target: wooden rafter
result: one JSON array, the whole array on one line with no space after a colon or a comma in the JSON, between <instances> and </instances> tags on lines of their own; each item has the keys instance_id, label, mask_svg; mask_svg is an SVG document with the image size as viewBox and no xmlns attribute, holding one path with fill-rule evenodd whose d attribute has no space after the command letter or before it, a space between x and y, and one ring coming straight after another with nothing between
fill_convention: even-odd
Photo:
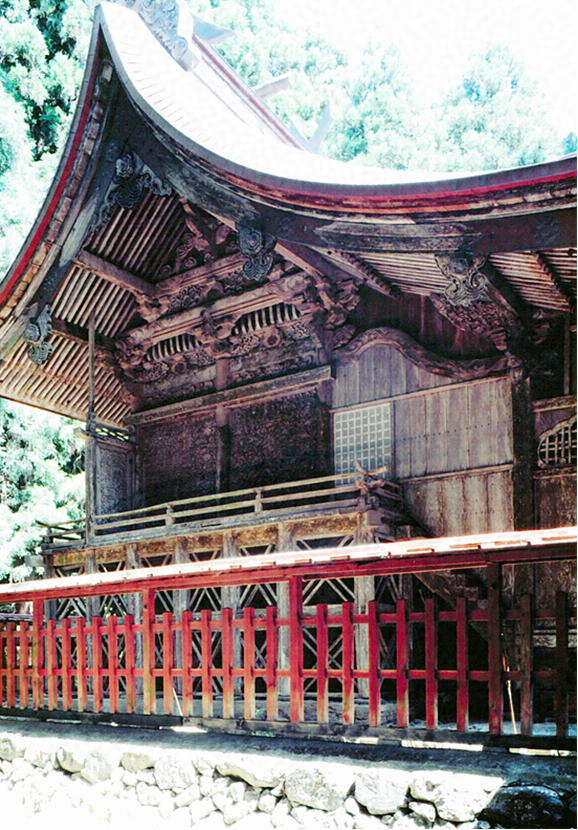
<instances>
[{"instance_id":1,"label":"wooden rafter","mask_svg":"<svg viewBox=\"0 0 578 830\"><path fill-rule=\"evenodd\" d=\"M533 256L541 271L551 284L556 293L567 302L570 310L576 311L576 300L568 288L560 278L555 269L546 259L543 253L536 251Z\"/></svg>"}]
</instances>

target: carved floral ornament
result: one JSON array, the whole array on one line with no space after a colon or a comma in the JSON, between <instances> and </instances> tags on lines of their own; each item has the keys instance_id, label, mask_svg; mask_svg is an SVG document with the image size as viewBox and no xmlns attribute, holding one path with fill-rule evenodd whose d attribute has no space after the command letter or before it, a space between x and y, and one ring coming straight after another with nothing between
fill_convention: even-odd
<instances>
[{"instance_id":1,"label":"carved floral ornament","mask_svg":"<svg viewBox=\"0 0 578 830\"><path fill-rule=\"evenodd\" d=\"M51 310L49 305L46 305L39 314L34 321L29 322L23 336L24 341L30 345L27 353L30 360L36 365L40 365L46 362L52 356L54 346L48 342L52 332Z\"/></svg>"},{"instance_id":2,"label":"carved floral ornament","mask_svg":"<svg viewBox=\"0 0 578 830\"><path fill-rule=\"evenodd\" d=\"M246 258L243 268L243 272L250 281L262 282L272 270L274 262L273 250L277 240L265 231L243 225L237 225L238 241L240 251Z\"/></svg>"},{"instance_id":3,"label":"carved floral ornament","mask_svg":"<svg viewBox=\"0 0 578 830\"><path fill-rule=\"evenodd\" d=\"M109 220L114 209L118 206L126 210L134 209L138 205L145 189L159 196L169 196L172 192L171 185L157 176L132 149L126 148L120 151L116 142L112 142L107 153L109 160L116 158L114 176L104 198L103 202L93 222L91 230L96 230Z\"/></svg>"},{"instance_id":4,"label":"carved floral ornament","mask_svg":"<svg viewBox=\"0 0 578 830\"><path fill-rule=\"evenodd\" d=\"M445 289L444 294L449 303L453 305L466 307L485 296L488 285L488 277L480 272L486 262L487 256L475 256L465 253L460 255L440 254L435 256L436 262L441 271L451 282Z\"/></svg>"}]
</instances>

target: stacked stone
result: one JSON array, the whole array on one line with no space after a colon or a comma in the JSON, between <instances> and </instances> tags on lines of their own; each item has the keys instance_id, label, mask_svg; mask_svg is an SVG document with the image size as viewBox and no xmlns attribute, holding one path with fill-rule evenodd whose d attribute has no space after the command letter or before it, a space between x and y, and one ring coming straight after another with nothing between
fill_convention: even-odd
<instances>
[{"instance_id":1,"label":"stacked stone","mask_svg":"<svg viewBox=\"0 0 578 830\"><path fill-rule=\"evenodd\" d=\"M441 828L448 830L499 827L573 827L571 792L559 793L547 787L522 785L504 786L503 778L424 770L410 772L383 765L369 770L343 763L293 761L267 756L215 753L201 755L185 751L124 751L99 744L99 750L91 750L89 745L71 742L50 751L46 746L9 737L0 738L0 802L23 816L39 818L38 826L63 825L69 816L84 828L107 825L125 829L129 821L140 829L169 827L173 830L215 830L232 826L237 830L308 830L359 830ZM26 827L37 826L28 820Z\"/></svg>"}]
</instances>

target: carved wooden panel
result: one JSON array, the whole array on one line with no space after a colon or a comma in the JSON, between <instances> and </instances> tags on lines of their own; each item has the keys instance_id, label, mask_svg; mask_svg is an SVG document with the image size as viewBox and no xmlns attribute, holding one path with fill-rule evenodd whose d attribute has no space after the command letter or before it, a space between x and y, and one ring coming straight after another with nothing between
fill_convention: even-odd
<instances>
[{"instance_id":1,"label":"carved wooden panel","mask_svg":"<svg viewBox=\"0 0 578 830\"><path fill-rule=\"evenodd\" d=\"M282 398L276 398L233 410L230 417L231 439L231 489L269 484L308 478L326 473L329 442L328 416L325 408L319 401L315 393L304 393Z\"/></svg>"},{"instance_id":2,"label":"carved wooden panel","mask_svg":"<svg viewBox=\"0 0 578 830\"><path fill-rule=\"evenodd\" d=\"M96 441L96 498L95 502L96 514L127 511L133 508L134 482L135 471L134 466L134 448L130 443L125 446L100 441Z\"/></svg>"},{"instance_id":3,"label":"carved wooden panel","mask_svg":"<svg viewBox=\"0 0 578 830\"><path fill-rule=\"evenodd\" d=\"M217 448L217 429L213 414L152 423L140 428L138 439L141 453L146 504L161 503L193 495L214 492L215 483Z\"/></svg>"}]
</instances>

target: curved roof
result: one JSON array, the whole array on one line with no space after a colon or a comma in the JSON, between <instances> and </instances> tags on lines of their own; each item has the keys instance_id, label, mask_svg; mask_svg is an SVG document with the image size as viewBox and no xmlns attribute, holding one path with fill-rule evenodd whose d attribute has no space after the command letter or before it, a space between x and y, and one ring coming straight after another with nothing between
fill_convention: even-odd
<instances>
[{"instance_id":1,"label":"curved roof","mask_svg":"<svg viewBox=\"0 0 578 830\"><path fill-rule=\"evenodd\" d=\"M97 9L85 77L71 131L54 181L33 229L0 287L0 393L80 417L85 410L86 389L70 390L86 371L86 345L69 330L61 364L54 358L44 376L27 366L21 336L37 310L50 302L63 325L86 327L90 303L98 300L97 330L108 339L120 336L133 317L140 290L146 297L161 278L159 250L176 244L179 228L185 227L183 210L198 209L227 226L247 225L266 230L277 242L277 251L302 269L305 263L330 274L332 266L403 293L426 295L443 292L448 281L436 263L435 254L465 252L487 256L508 290L535 309L549 309L551 313L570 313L575 295L575 243L576 157L516 169L455 175L417 176L409 172L377 169L326 159L309 151L209 45L196 35L187 39L185 59L176 60L134 9L103 2ZM133 211L119 207L107 225L95 233L94 222L114 184L115 168L123 145L134 151L159 186ZM128 410L120 400L118 380L109 372L106 381L110 402L105 419L120 424ZM94 257L118 270L104 277L95 269ZM167 0L151 0L140 6L164 8ZM88 248L93 260L78 255Z\"/></svg>"}]
</instances>

